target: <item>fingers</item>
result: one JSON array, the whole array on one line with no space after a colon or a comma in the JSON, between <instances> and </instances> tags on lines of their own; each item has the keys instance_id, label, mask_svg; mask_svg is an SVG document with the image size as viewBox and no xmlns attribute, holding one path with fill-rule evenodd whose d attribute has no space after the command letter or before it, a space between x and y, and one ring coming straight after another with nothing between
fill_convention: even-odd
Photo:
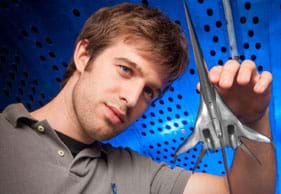
<instances>
[{"instance_id":1,"label":"fingers","mask_svg":"<svg viewBox=\"0 0 281 194\"><path fill-rule=\"evenodd\" d=\"M225 89L230 88L233 84L233 80L234 82L237 73L239 69L240 65L237 61L233 60L229 60L224 66L216 66L211 69L209 75L210 81L214 84L218 85L221 88Z\"/></svg>"},{"instance_id":2,"label":"fingers","mask_svg":"<svg viewBox=\"0 0 281 194\"><path fill-rule=\"evenodd\" d=\"M272 78L272 74L270 72L266 71L265 71L261 74L257 73L256 66L254 62L250 60L246 60L240 65L237 61L233 60L228 60L224 66L215 66L210 70L209 74L209 78L211 82L219 87L219 88L224 89L228 89L232 87L235 81L239 85L243 86L244 85L251 84L255 85L253 87L254 92L258 93L262 93L264 92L271 87ZM198 84L196 88L200 90L200 85Z\"/></svg>"},{"instance_id":3,"label":"fingers","mask_svg":"<svg viewBox=\"0 0 281 194\"><path fill-rule=\"evenodd\" d=\"M236 60L230 60L224 65L223 70L221 73L221 76L219 82L219 87L226 89L231 87L233 84L233 82L239 69L240 65Z\"/></svg>"},{"instance_id":4,"label":"fingers","mask_svg":"<svg viewBox=\"0 0 281 194\"><path fill-rule=\"evenodd\" d=\"M256 66L254 62L250 60L246 60L240 65L237 61L233 60L229 60L224 66L216 66L211 69L209 73L209 78L212 83L217 85L221 88L226 89L230 88L234 83L235 80L240 85L244 85L248 84L252 81L257 85L255 89L257 91L264 91L270 84L272 80L272 76L270 72L263 72L261 77L257 71Z\"/></svg>"},{"instance_id":5,"label":"fingers","mask_svg":"<svg viewBox=\"0 0 281 194\"><path fill-rule=\"evenodd\" d=\"M257 93L263 93L271 87L272 79L272 74L270 72L266 71L264 71L259 77L259 78L256 83L254 87L254 91Z\"/></svg>"},{"instance_id":6,"label":"fingers","mask_svg":"<svg viewBox=\"0 0 281 194\"><path fill-rule=\"evenodd\" d=\"M249 83L252 79L255 83L259 79L259 75L257 71L256 70L256 66L254 62L250 60L245 60L240 66L240 68L237 77L237 83L240 85L245 85Z\"/></svg>"},{"instance_id":7,"label":"fingers","mask_svg":"<svg viewBox=\"0 0 281 194\"><path fill-rule=\"evenodd\" d=\"M223 66L215 66L210 70L209 74L209 78L210 80L213 84L217 84L219 82L222 70L223 70Z\"/></svg>"}]
</instances>

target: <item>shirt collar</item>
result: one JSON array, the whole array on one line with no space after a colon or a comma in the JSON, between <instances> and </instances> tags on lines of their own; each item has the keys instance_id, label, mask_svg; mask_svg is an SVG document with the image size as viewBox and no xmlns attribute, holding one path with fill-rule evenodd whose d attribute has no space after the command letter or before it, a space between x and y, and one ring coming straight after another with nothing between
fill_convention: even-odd
<instances>
[{"instance_id":1,"label":"shirt collar","mask_svg":"<svg viewBox=\"0 0 281 194\"><path fill-rule=\"evenodd\" d=\"M7 120L16 128L20 127L21 124L26 124L30 126L32 126L37 123L40 122L31 116L31 115L22 103L18 103L16 104L12 104L8 106L4 109L2 113ZM109 153L113 151L114 150L112 146L108 144L104 144L100 142L96 142L91 146L89 147L95 148L95 150L99 152L101 151L105 153ZM51 128L47 122L44 124L46 124ZM96 154L97 153L93 154L96 155Z\"/></svg>"},{"instance_id":2,"label":"shirt collar","mask_svg":"<svg viewBox=\"0 0 281 194\"><path fill-rule=\"evenodd\" d=\"M35 118L33 118L24 106L23 104L19 103L17 104L12 104L8 106L4 109L2 113L7 120L16 128L20 126L20 124L24 123L30 125L32 125L39 121L37 121Z\"/></svg>"}]
</instances>

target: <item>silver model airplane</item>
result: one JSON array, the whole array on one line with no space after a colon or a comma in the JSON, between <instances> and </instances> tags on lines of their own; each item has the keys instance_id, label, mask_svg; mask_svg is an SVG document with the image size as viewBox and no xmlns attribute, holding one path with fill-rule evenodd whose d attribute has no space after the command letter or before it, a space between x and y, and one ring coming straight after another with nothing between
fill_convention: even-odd
<instances>
[{"instance_id":1,"label":"silver model airplane","mask_svg":"<svg viewBox=\"0 0 281 194\"><path fill-rule=\"evenodd\" d=\"M207 66L197 39L188 9L186 2L184 0L184 6L186 21L187 22L195 60L199 75L201 97L200 105L194 130L192 134L188 138L179 148L176 152L175 157L187 151L200 142L203 144L201 152L194 166L193 171L194 171L208 150L211 151L215 151L221 149L230 193L232 193L229 176L229 172L225 150L225 147L230 147L234 149L240 148L260 163L256 157L246 146L240 139L240 137L245 137L251 140L266 143L271 143L270 139L254 130L242 124L238 119L224 103L216 89L211 83L208 76Z\"/></svg>"}]
</instances>

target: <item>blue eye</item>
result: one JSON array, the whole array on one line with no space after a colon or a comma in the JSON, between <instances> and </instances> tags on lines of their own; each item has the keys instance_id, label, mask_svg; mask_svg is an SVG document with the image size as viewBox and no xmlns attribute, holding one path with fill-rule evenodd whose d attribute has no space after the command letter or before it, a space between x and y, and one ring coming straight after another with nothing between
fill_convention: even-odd
<instances>
[{"instance_id":1,"label":"blue eye","mask_svg":"<svg viewBox=\"0 0 281 194\"><path fill-rule=\"evenodd\" d=\"M132 70L128 67L127 66L119 65L120 70L122 75L125 75L123 74L127 75L131 75L132 74Z\"/></svg>"}]
</instances>

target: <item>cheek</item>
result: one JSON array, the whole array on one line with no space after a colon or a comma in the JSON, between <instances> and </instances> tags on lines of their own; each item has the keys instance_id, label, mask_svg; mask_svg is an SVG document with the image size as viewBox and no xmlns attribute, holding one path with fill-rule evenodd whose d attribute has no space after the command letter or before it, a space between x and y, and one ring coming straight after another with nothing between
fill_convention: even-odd
<instances>
[{"instance_id":1,"label":"cheek","mask_svg":"<svg viewBox=\"0 0 281 194\"><path fill-rule=\"evenodd\" d=\"M111 90L112 86L111 87L110 82L111 82L107 75L101 76L100 74L96 73L94 75L92 74L87 75L87 76L83 81L84 86L83 87L84 91L80 91L82 92L89 98L93 97L98 98L103 98L107 90Z\"/></svg>"},{"instance_id":2,"label":"cheek","mask_svg":"<svg viewBox=\"0 0 281 194\"><path fill-rule=\"evenodd\" d=\"M98 95L102 96L107 95L112 96L113 93L118 90L118 89L120 85L120 81L121 81L118 76L116 70L115 72L113 66L112 69L103 69L98 71L91 72L91 73L88 77L88 81L89 87L87 88L94 90L97 94Z\"/></svg>"},{"instance_id":3,"label":"cheek","mask_svg":"<svg viewBox=\"0 0 281 194\"><path fill-rule=\"evenodd\" d=\"M136 105L132 111L131 118L132 122L133 122L137 119L142 116L147 109L148 108L148 104L144 102L140 102L137 106Z\"/></svg>"}]
</instances>

